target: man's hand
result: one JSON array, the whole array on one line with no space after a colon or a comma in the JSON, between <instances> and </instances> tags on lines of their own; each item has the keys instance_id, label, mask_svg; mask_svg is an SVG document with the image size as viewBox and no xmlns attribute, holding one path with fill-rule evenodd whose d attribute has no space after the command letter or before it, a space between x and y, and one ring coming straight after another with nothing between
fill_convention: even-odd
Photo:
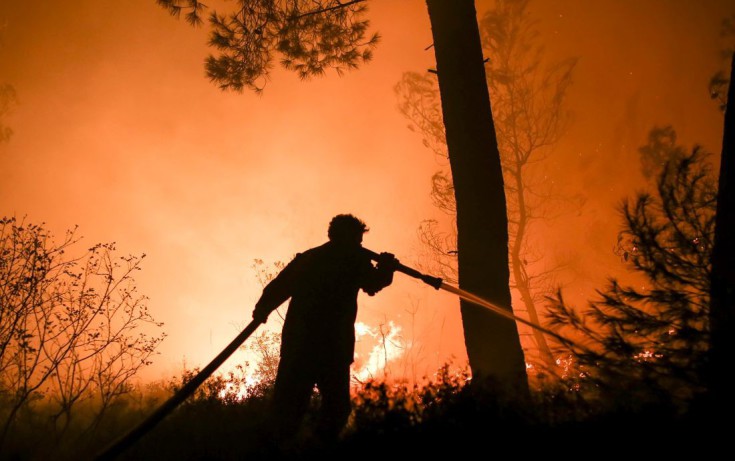
<instances>
[{"instance_id":1,"label":"man's hand","mask_svg":"<svg viewBox=\"0 0 735 461\"><path fill-rule=\"evenodd\" d=\"M377 268L380 269L394 271L398 268L399 264L400 264L393 254L385 252L382 253L381 252L377 261Z\"/></svg>"},{"instance_id":2,"label":"man's hand","mask_svg":"<svg viewBox=\"0 0 735 461\"><path fill-rule=\"evenodd\" d=\"M267 319L269 314L256 308L253 312L252 316L254 321L258 322L259 324L263 324L267 322Z\"/></svg>"}]
</instances>

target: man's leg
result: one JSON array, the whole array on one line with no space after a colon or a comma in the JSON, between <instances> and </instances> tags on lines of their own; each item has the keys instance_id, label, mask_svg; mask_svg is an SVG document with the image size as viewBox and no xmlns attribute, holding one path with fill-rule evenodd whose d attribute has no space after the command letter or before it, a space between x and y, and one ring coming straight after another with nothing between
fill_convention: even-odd
<instances>
[{"instance_id":1,"label":"man's leg","mask_svg":"<svg viewBox=\"0 0 735 461\"><path fill-rule=\"evenodd\" d=\"M351 411L351 406L349 386L350 380L350 363L325 367L320 371L317 382L321 398L321 404L317 426L317 435L326 442L336 441L347 422Z\"/></svg>"},{"instance_id":2,"label":"man's leg","mask_svg":"<svg viewBox=\"0 0 735 461\"><path fill-rule=\"evenodd\" d=\"M298 431L299 427L308 407L314 384L314 379L308 371L296 360L282 359L279 365L274 390L270 419L276 442L284 441L294 437Z\"/></svg>"}]
</instances>

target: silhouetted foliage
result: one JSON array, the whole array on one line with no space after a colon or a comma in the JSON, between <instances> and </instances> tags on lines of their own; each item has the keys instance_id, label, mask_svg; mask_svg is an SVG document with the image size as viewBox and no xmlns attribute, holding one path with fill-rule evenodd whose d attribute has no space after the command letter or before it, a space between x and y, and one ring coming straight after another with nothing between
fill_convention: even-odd
<instances>
[{"instance_id":1,"label":"silhouetted foliage","mask_svg":"<svg viewBox=\"0 0 735 461\"><path fill-rule=\"evenodd\" d=\"M590 402L579 399L579 393L564 390L539 394L531 401L519 401L491 387L470 387L467 372L453 372L445 365L421 385L408 386L401 383L373 380L353 390L353 415L343 438L334 445L322 445L311 431L320 395L315 395L305 424L294 443L274 446L265 425L270 405L266 394L254 393L239 397L228 392L243 383L237 372L213 377L191 398L145 437L120 456L120 460L174 460L311 459L320 457L326 459L424 458L472 456L491 446L498 450L516 450L522 445L524 454L548 455L549 450L618 450L622 453L653 451L659 455L701 444L714 436L709 433L710 425L694 426L690 421L664 411L625 412L621 403L601 412ZM14 459L47 459L68 460L87 459L109 440L132 426L198 371L184 370L181 376L130 393L123 399L112 423L81 438L70 438L61 451L40 444L30 445L21 440ZM684 437L673 446L660 437L664 434L669 437ZM45 427L37 420L36 431ZM33 439L27 432L21 436Z\"/></svg>"},{"instance_id":2,"label":"silhouetted foliage","mask_svg":"<svg viewBox=\"0 0 735 461\"><path fill-rule=\"evenodd\" d=\"M275 381L276 376L280 359L281 333L268 332L266 331L254 336L251 341L245 345L246 349L256 354L257 360L252 377L259 387L263 389L272 387ZM251 366L249 362L244 365Z\"/></svg>"},{"instance_id":3,"label":"silhouetted foliage","mask_svg":"<svg viewBox=\"0 0 735 461\"><path fill-rule=\"evenodd\" d=\"M382 434L401 431L435 417L443 405L471 382L468 370L453 371L449 365L445 364L437 372L433 378L422 385L415 384L410 387L400 382L390 382L371 379L358 388L353 400L354 408L349 431L364 436L368 434Z\"/></svg>"},{"instance_id":4,"label":"silhouetted foliage","mask_svg":"<svg viewBox=\"0 0 735 461\"><path fill-rule=\"evenodd\" d=\"M711 165L699 147L680 157L682 149L672 143L658 144L657 158L665 158L666 152L673 152L658 174L656 194L639 193L635 200L626 200L622 207L624 229L619 234L617 248L621 257L634 273L635 280L627 285L613 278L605 289L598 291L599 299L589 302L587 309L579 310L566 304L561 292L551 299L550 312L551 321L584 347L568 347L574 362L568 377L574 381L569 387L609 397L611 393L625 394L624 401L632 405L656 404L681 406L703 391L702 373L709 341L708 317L711 261L715 223L716 189ZM665 139L676 139L672 130Z\"/></svg>"},{"instance_id":5,"label":"silhouetted foliage","mask_svg":"<svg viewBox=\"0 0 735 461\"><path fill-rule=\"evenodd\" d=\"M372 59L372 50L379 40L378 34L368 35L369 21L362 18L367 9L364 0L341 1L337 0L238 0L232 11L224 15L212 10L207 21L211 29L209 45L219 53L206 58L206 72L208 77L222 89L240 91L247 88L260 92L268 81L275 57L280 56L280 65L298 74L301 79L324 74L327 68L333 68L339 75ZM185 20L194 27L204 24L202 17L207 6L198 0L155 0L175 17L180 17L183 11Z\"/></svg>"},{"instance_id":6,"label":"silhouetted foliage","mask_svg":"<svg viewBox=\"0 0 735 461\"><path fill-rule=\"evenodd\" d=\"M33 224L11 218L1 218L0 225L0 419L2 426L0 445L16 423L32 421L37 407L44 407L44 413L51 413L53 431L49 436L61 436L72 422L75 408L88 401L93 412L89 427L96 426L110 407L122 396L131 391L131 380L141 368L151 363L156 348L166 334L158 333L162 324L154 321L146 306L147 298L137 293L133 274L140 269L141 257L131 255L117 256L114 244L97 244L73 257L79 241L73 229L58 244L43 224Z\"/></svg>"}]
</instances>

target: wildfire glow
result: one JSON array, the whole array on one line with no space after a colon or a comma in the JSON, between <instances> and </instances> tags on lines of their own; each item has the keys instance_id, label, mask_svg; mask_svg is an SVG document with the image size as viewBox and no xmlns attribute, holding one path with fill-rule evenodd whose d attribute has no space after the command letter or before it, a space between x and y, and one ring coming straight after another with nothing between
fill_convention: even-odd
<instances>
[{"instance_id":1,"label":"wildfire glow","mask_svg":"<svg viewBox=\"0 0 735 461\"><path fill-rule=\"evenodd\" d=\"M218 397L223 400L230 400L241 401L249 397L252 393L254 387L259 383L258 379L252 376L246 376L244 383L240 383L236 384L232 382L226 383L224 388L219 391Z\"/></svg>"},{"instance_id":2,"label":"wildfire glow","mask_svg":"<svg viewBox=\"0 0 735 461\"><path fill-rule=\"evenodd\" d=\"M399 358L404 354L406 346L401 334L402 329L391 320L387 324L383 324L373 327L361 322L355 324L357 347L363 342L375 343L368 353L366 358L362 359L362 354L355 352L355 368L352 374L358 383L379 375L386 375L388 371L388 363Z\"/></svg>"},{"instance_id":3,"label":"wildfire glow","mask_svg":"<svg viewBox=\"0 0 735 461\"><path fill-rule=\"evenodd\" d=\"M40 11L33 2L2 2L0 25L0 84L15 87L19 102L1 123L14 131L11 139L0 144L0 216L26 216L33 222L46 221L57 236L78 223L87 243L118 241L121 252L149 254L136 280L156 320L164 322L167 335L152 366L140 372L142 381L166 379L184 357L195 367L208 363L234 335L231 324L246 321L263 287L249 269L252 259L288 261L293 254L324 242L327 222L337 213L351 212L368 222L367 248L392 252L406 263L416 260L416 226L436 213L428 182L437 169L437 158L398 110L394 87L404 72L436 68L431 29L425 1L370 2L370 29L382 35L372 63L340 78L333 73L305 82L279 69L263 94L222 92L202 76L202 60L211 52L202 36L171 17L152 1L115 3L115 15L105 15L99 0L83 0L70 9L67 2L46 2ZM539 41L548 43L543 58L546 63L579 56L566 110L575 115L533 181L561 184L558 195L572 198L558 218L533 229L533 244L550 264L557 259L570 261L557 276L563 285L575 281L569 304L583 305L614 270L625 271L609 248L617 235L617 212L611 205L641 187L638 146L645 142L648 128L662 122L686 129L680 142L717 148L722 142L722 115L706 95L707 83L721 64L718 24L732 13L732 1L716 0L703 9L697 2L666 2L671 14L660 15L661 2L531 2L531 16L538 19ZM466 357L460 312L445 298L397 275L395 284L379 294L356 328L359 339L356 376L380 375L391 361L409 360L398 331L422 332L423 353L411 356L422 370L434 369L454 356L461 363ZM401 317L407 299L421 299L422 309L410 322ZM476 2L480 16L492 3ZM374 327L383 322L385 337ZM705 239L690 242L699 247Z\"/></svg>"}]
</instances>

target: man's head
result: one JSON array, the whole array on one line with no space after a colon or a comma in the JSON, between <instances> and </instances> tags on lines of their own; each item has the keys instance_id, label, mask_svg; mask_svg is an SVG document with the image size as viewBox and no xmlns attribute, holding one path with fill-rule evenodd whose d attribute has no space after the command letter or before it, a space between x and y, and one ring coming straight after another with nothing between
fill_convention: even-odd
<instances>
[{"instance_id":1,"label":"man's head","mask_svg":"<svg viewBox=\"0 0 735 461\"><path fill-rule=\"evenodd\" d=\"M363 234L369 230L364 222L351 214L341 214L334 217L329 224L328 235L330 241L342 244L354 244L361 245Z\"/></svg>"}]
</instances>

